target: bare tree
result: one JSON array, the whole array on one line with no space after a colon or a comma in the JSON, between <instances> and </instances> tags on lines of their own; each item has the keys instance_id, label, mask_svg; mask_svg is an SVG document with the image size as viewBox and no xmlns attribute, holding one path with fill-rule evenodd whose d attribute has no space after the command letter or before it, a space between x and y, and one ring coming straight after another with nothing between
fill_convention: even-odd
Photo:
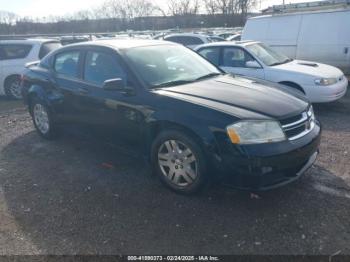
<instances>
[{"instance_id":1,"label":"bare tree","mask_svg":"<svg viewBox=\"0 0 350 262\"><path fill-rule=\"evenodd\" d=\"M168 8L171 15L178 16L176 15L181 15L198 14L200 8L200 4L199 0L169 0L168 4Z\"/></svg>"},{"instance_id":2,"label":"bare tree","mask_svg":"<svg viewBox=\"0 0 350 262\"><path fill-rule=\"evenodd\" d=\"M209 15L213 15L217 13L218 11L218 7L217 0L203 0L205 9Z\"/></svg>"},{"instance_id":3,"label":"bare tree","mask_svg":"<svg viewBox=\"0 0 350 262\"><path fill-rule=\"evenodd\" d=\"M93 10L94 17L105 18L114 18L129 19L133 19L137 17L143 17L152 15L156 8L152 2L148 0L108 0L102 4L99 8Z\"/></svg>"},{"instance_id":4,"label":"bare tree","mask_svg":"<svg viewBox=\"0 0 350 262\"><path fill-rule=\"evenodd\" d=\"M217 8L221 14L228 15L236 13L237 9L236 10L238 0L215 0Z\"/></svg>"},{"instance_id":5,"label":"bare tree","mask_svg":"<svg viewBox=\"0 0 350 262\"><path fill-rule=\"evenodd\" d=\"M11 12L4 11L0 11L0 23L2 24L11 25L15 23L16 19L18 19L18 16L15 14Z\"/></svg>"},{"instance_id":6,"label":"bare tree","mask_svg":"<svg viewBox=\"0 0 350 262\"><path fill-rule=\"evenodd\" d=\"M257 4L257 0L237 0L237 5L236 3L237 9L242 15L242 16L246 16L249 10Z\"/></svg>"}]
</instances>

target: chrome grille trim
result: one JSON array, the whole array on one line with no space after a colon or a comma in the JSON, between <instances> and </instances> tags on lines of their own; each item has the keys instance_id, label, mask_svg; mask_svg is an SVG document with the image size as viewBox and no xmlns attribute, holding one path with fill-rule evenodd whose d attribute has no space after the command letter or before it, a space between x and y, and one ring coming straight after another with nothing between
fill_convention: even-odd
<instances>
[{"instance_id":1,"label":"chrome grille trim","mask_svg":"<svg viewBox=\"0 0 350 262\"><path fill-rule=\"evenodd\" d=\"M290 127L294 127L294 126L304 122L308 119L307 113L305 112L302 113L302 118L299 120L295 122L289 124L283 125L282 126L283 129L288 129Z\"/></svg>"},{"instance_id":2,"label":"chrome grille trim","mask_svg":"<svg viewBox=\"0 0 350 262\"><path fill-rule=\"evenodd\" d=\"M311 106L308 110L300 114L300 119L296 121L282 125L281 126L287 138L291 141L296 140L306 135L311 132L314 128L316 124L314 115L312 107ZM294 129L296 134L289 134L288 136L287 132L293 132ZM302 129L304 126L303 130L296 130L298 129ZM298 131L299 133L296 132Z\"/></svg>"},{"instance_id":3,"label":"chrome grille trim","mask_svg":"<svg viewBox=\"0 0 350 262\"><path fill-rule=\"evenodd\" d=\"M315 122L314 120L310 120L310 128L308 129L304 129L306 130L297 135L289 138L289 140L294 141L292 140L296 140L306 135L312 131L315 126Z\"/></svg>"}]
</instances>

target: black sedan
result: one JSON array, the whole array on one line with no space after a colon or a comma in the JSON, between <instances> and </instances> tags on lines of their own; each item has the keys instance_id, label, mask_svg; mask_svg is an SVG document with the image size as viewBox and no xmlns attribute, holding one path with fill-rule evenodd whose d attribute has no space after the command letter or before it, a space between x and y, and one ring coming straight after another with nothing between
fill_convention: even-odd
<instances>
[{"instance_id":1,"label":"black sedan","mask_svg":"<svg viewBox=\"0 0 350 262\"><path fill-rule=\"evenodd\" d=\"M22 79L23 94L38 133L44 138L51 139L56 137L62 124L75 123L93 127L111 135L120 140L139 146L149 158L155 172L168 187L180 193L193 193L202 188L212 179L219 180L241 189L265 190L286 184L297 179L312 165L317 156L321 130L320 124L315 118L311 104L297 93L289 93L276 86L247 79L226 75L219 69L194 52L177 44L161 41L132 40L107 40L77 44L64 47L46 56L40 63L29 65Z\"/></svg>"}]
</instances>

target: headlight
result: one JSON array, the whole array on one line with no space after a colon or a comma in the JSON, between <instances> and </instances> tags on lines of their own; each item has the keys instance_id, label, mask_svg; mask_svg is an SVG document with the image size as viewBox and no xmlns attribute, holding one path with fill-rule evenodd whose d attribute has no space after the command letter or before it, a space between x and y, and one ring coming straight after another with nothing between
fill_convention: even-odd
<instances>
[{"instance_id":1,"label":"headlight","mask_svg":"<svg viewBox=\"0 0 350 262\"><path fill-rule=\"evenodd\" d=\"M241 121L231 125L227 127L227 133L232 143L237 144L254 144L275 142L282 141L286 139L285 135L281 128L279 123L275 121L268 121L250 120L245 121Z\"/></svg>"},{"instance_id":2,"label":"headlight","mask_svg":"<svg viewBox=\"0 0 350 262\"><path fill-rule=\"evenodd\" d=\"M337 78L319 78L321 79L316 79L315 82L316 85L326 86L335 84L336 82L337 84Z\"/></svg>"},{"instance_id":3,"label":"headlight","mask_svg":"<svg viewBox=\"0 0 350 262\"><path fill-rule=\"evenodd\" d=\"M315 114L314 113L313 106L311 105L307 113L308 117L311 118L312 121L316 120L315 119Z\"/></svg>"}]
</instances>

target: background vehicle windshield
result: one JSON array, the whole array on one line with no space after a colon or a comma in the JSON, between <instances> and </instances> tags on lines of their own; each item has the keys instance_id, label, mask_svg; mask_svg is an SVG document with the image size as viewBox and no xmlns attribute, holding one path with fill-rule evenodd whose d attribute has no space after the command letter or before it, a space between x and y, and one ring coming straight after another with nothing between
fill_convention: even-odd
<instances>
[{"instance_id":1,"label":"background vehicle windshield","mask_svg":"<svg viewBox=\"0 0 350 262\"><path fill-rule=\"evenodd\" d=\"M263 44L259 43L260 44L255 44L247 45L246 48L253 54L261 60L265 65L270 66L281 64L291 61L288 57L271 49L271 48Z\"/></svg>"},{"instance_id":2,"label":"background vehicle windshield","mask_svg":"<svg viewBox=\"0 0 350 262\"><path fill-rule=\"evenodd\" d=\"M211 37L208 37L208 41L211 42L218 42L225 41L225 39L220 37L213 36L209 36Z\"/></svg>"},{"instance_id":3,"label":"background vehicle windshield","mask_svg":"<svg viewBox=\"0 0 350 262\"><path fill-rule=\"evenodd\" d=\"M155 87L169 83L169 85L184 82L191 82L205 76L218 74L222 73L218 69L199 55L183 46L171 45L158 45L154 46L140 47L128 49L125 53L126 57L132 64L132 66L146 83L150 87Z\"/></svg>"}]
</instances>

